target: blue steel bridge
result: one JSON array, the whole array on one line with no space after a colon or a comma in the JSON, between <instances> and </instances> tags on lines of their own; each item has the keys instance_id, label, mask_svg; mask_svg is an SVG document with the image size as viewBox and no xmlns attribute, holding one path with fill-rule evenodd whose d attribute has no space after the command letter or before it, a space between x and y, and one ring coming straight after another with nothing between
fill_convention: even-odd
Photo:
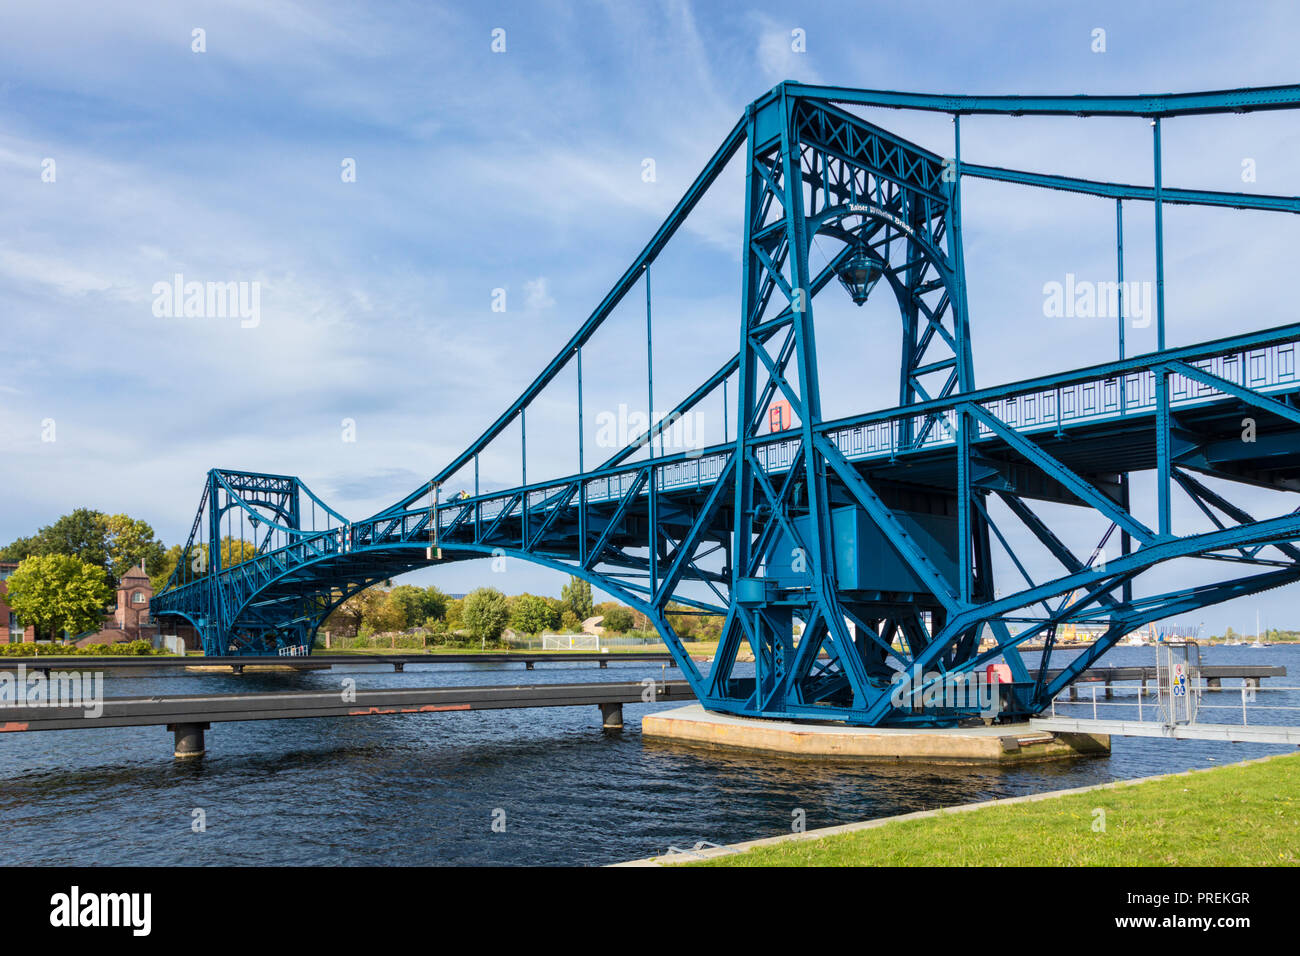
<instances>
[{"instance_id":1,"label":"blue steel bridge","mask_svg":"<svg viewBox=\"0 0 1300 956\"><path fill-rule=\"evenodd\" d=\"M1173 188L1161 182L1161 124L1184 116L1300 108L1300 86L1149 96L945 96L834 88L785 82L752 103L647 245L550 363L483 434L428 482L378 514L350 521L294 477L220 468L209 471L183 557L153 610L196 627L208 655L308 654L318 626L337 605L362 589L416 568L501 554L581 577L646 614L707 709L743 715L844 721L864 725L952 722L971 714L959 708L921 715L890 703L890 679L900 669L943 675L980 673L1001 659L1013 677L1004 694L1007 717L1034 715L1127 633L1145 624L1300 580L1300 501L1285 504L1300 487L1300 323L1174 348L1165 347L1162 208L1168 203L1300 213L1300 198ZM971 177L1089 195L1114 204L1117 282L1123 283L1123 213L1133 202L1154 205L1157 352L1125 357L1122 311L1116 361L990 388L976 386L962 244L961 183ZM744 161L745 193L737 352L657 423L606 460L588 465L583 444L583 347L630 292L645 289L647 336L652 335L651 267L733 157ZM1151 125L1153 174L1150 186L1105 182L972 164L961 154L961 118L977 114L1129 117ZM900 331L897 406L826 421L821 412L814 316L820 295L847 295L859 306L872 295L894 298ZM527 410L564 369L576 369L578 462L573 474L530 481L526 472ZM873 105L951 114L955 140L946 158L906 141L852 112ZM732 415L723 443L666 455L662 432L709 397L721 397ZM707 671L696 666L668 619L669 605L726 616L718 651ZM480 491L479 456L517 422L521 484L505 490ZM1166 592L1143 584L1144 572L1176 559L1213 569L1210 582ZM1098 546L1089 553L1069 547L1054 520L1061 504L1082 510L1097 525ZM1100 627L1093 646L1048 672L1058 628L1082 622ZM1263 487L1284 504L1273 515L1251 514L1240 501ZM1198 526L1174 527L1174 500L1195 505ZM1017 648L1028 640L1046 645L1039 662L1027 667ZM1152 476L1155 491L1134 502L1131 481L1140 472ZM1029 562L1010 541L1035 539L1046 560ZM767 427L775 401L790 404L783 431ZM251 542L246 561L222 552L226 538ZM813 239L834 250L818 270L808 262ZM742 647L753 652L753 676L736 674ZM654 407L650 348L644 392Z\"/></svg>"}]
</instances>

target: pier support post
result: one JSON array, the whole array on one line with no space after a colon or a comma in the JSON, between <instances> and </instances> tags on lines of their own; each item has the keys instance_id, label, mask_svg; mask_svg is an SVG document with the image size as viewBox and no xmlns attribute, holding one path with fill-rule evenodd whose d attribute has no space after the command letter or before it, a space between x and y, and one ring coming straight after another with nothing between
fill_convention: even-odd
<instances>
[{"instance_id":1,"label":"pier support post","mask_svg":"<svg viewBox=\"0 0 1300 956\"><path fill-rule=\"evenodd\" d=\"M205 750L204 731L210 728L209 722L199 723L168 724L167 729L174 732L174 758L194 758L203 757Z\"/></svg>"},{"instance_id":2,"label":"pier support post","mask_svg":"<svg viewBox=\"0 0 1300 956\"><path fill-rule=\"evenodd\" d=\"M530 660L525 661L526 670L534 670L534 662Z\"/></svg>"},{"instance_id":3,"label":"pier support post","mask_svg":"<svg viewBox=\"0 0 1300 956\"><path fill-rule=\"evenodd\" d=\"M400 662L394 662L395 673L400 673L404 672L404 668L405 664L399 661Z\"/></svg>"},{"instance_id":4,"label":"pier support post","mask_svg":"<svg viewBox=\"0 0 1300 956\"><path fill-rule=\"evenodd\" d=\"M1209 677L1207 680L1207 687L1210 689L1221 689L1221 678L1215 677Z\"/></svg>"},{"instance_id":5,"label":"pier support post","mask_svg":"<svg viewBox=\"0 0 1300 956\"><path fill-rule=\"evenodd\" d=\"M607 669L607 661L603 659L599 661L599 668L603 669Z\"/></svg>"},{"instance_id":6,"label":"pier support post","mask_svg":"<svg viewBox=\"0 0 1300 956\"><path fill-rule=\"evenodd\" d=\"M1107 680L1105 684L1104 693L1105 699L1113 699L1113 687L1111 681Z\"/></svg>"},{"instance_id":7,"label":"pier support post","mask_svg":"<svg viewBox=\"0 0 1300 956\"><path fill-rule=\"evenodd\" d=\"M598 705L601 713L603 730L620 730L624 727L623 716L623 707L621 703L603 703Z\"/></svg>"}]
</instances>

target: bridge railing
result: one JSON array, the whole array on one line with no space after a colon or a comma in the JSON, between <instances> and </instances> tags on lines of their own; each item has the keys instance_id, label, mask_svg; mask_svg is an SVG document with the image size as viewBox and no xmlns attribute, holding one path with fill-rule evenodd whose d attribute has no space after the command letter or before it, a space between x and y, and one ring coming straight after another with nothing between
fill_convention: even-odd
<instances>
[{"instance_id":1,"label":"bridge railing","mask_svg":"<svg viewBox=\"0 0 1300 956\"><path fill-rule=\"evenodd\" d=\"M1300 724L1300 703L1297 699L1300 685L1264 684L1257 678L1244 678L1240 687L1221 687L1216 678L1212 684L1202 675L1196 674L1190 681L1186 691L1194 700L1190 708L1190 723L1199 723L1203 715L1216 723L1238 723L1243 727L1251 725L1251 714L1255 714L1255 724L1262 718L1273 724L1283 723ZM1097 683L1091 684L1091 695L1080 694L1078 684L1070 684L1070 699L1054 697L1047 712L1051 717L1084 715L1094 719L1134 719L1140 722L1158 721L1169 716L1162 708L1162 696L1167 703L1171 693L1170 685L1142 679L1140 686L1126 688L1121 685L1137 681L1116 679L1114 685L1106 684L1103 698L1099 699ZM1279 703L1263 703L1260 698L1268 694L1265 699L1283 701Z\"/></svg>"},{"instance_id":2,"label":"bridge railing","mask_svg":"<svg viewBox=\"0 0 1300 956\"><path fill-rule=\"evenodd\" d=\"M1035 387L979 402L990 413L1014 429L1027 433L1154 413L1157 402L1156 374L1148 368L1045 388ZM940 408L920 414L902 414L827 432L847 459L854 460L892 456L909 451L952 445L956 440L956 409ZM1257 348L1245 348L1188 360L1189 364L1227 381L1261 393L1300 388L1300 372L1296 365L1298 338ZM1229 397L1209 384L1175 372L1170 377L1170 406L1184 408ZM992 437L993 431L979 422L978 438Z\"/></svg>"}]
</instances>

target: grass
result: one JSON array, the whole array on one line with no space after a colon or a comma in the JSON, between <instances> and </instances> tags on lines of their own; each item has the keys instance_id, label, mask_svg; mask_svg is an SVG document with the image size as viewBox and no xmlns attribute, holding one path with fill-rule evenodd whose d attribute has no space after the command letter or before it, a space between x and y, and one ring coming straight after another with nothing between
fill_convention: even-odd
<instances>
[{"instance_id":1,"label":"grass","mask_svg":"<svg viewBox=\"0 0 1300 956\"><path fill-rule=\"evenodd\" d=\"M815 839L790 840L692 864L715 866L1258 866L1296 865L1300 858L1300 753L1263 761L1042 800L886 823L877 827ZM1103 832L1093 831L1097 808L1105 811Z\"/></svg>"}]
</instances>

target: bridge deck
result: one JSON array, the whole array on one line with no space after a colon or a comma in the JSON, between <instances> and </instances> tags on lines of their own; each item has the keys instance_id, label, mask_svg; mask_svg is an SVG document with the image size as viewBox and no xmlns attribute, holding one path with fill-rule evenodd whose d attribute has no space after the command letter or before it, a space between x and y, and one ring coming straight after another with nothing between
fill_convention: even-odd
<instances>
[{"instance_id":1,"label":"bridge deck","mask_svg":"<svg viewBox=\"0 0 1300 956\"><path fill-rule=\"evenodd\" d=\"M0 732L90 729L133 726L206 724L216 722L303 718L391 715L434 712L694 700L694 695L687 681L669 681L405 688L356 689L346 702L340 690L245 694L227 694L105 698L102 713L96 716L82 706L47 707L43 706L7 707L0 709Z\"/></svg>"}]
</instances>

